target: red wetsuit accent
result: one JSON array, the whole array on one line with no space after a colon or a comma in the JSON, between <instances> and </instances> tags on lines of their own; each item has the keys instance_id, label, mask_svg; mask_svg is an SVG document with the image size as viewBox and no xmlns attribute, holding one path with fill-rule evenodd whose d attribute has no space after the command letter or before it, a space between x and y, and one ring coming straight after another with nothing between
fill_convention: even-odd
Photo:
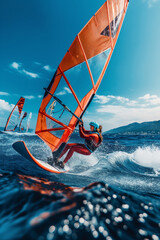
<instances>
[{"instance_id":1,"label":"red wetsuit accent","mask_svg":"<svg viewBox=\"0 0 160 240\"><path fill-rule=\"evenodd\" d=\"M61 155L60 154L60 159L69 149L69 151L63 162L64 163L66 163L72 156L74 152L81 153L79 154L86 155L90 155L92 152L84 145L86 144L75 143L71 143L73 144L67 144L64 149ZM85 139L87 140L91 140L97 144L99 143L99 138L98 134L92 132L91 134L90 131L85 130L83 126L79 126L79 129L80 137Z\"/></svg>"}]
</instances>

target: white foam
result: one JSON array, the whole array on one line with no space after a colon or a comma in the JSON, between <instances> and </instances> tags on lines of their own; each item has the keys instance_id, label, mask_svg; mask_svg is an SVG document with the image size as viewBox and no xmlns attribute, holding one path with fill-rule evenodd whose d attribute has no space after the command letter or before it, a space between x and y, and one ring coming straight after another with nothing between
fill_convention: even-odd
<instances>
[{"instance_id":1,"label":"white foam","mask_svg":"<svg viewBox=\"0 0 160 240\"><path fill-rule=\"evenodd\" d=\"M78 165L85 166L94 166L99 161L96 155L94 154L88 155L90 156L83 155L76 153L74 153L72 157L68 162L67 165L72 166L70 167L74 167ZM61 158L63 159L66 157Z\"/></svg>"},{"instance_id":2,"label":"white foam","mask_svg":"<svg viewBox=\"0 0 160 240\"><path fill-rule=\"evenodd\" d=\"M156 170L159 171L160 169L160 148L159 148L155 146L150 146L146 147L139 147L132 153L128 153L120 151L108 154L108 160L110 164L114 165L116 163L114 162L119 162L123 163L126 160L134 161L136 163L144 167L148 167L153 168L156 172Z\"/></svg>"},{"instance_id":3,"label":"white foam","mask_svg":"<svg viewBox=\"0 0 160 240\"><path fill-rule=\"evenodd\" d=\"M139 147L133 154L133 158L135 161L136 162L141 165L146 167L150 167L156 170L160 170L160 148L159 148L155 146L151 146L146 147L142 147L144 148Z\"/></svg>"},{"instance_id":4,"label":"white foam","mask_svg":"<svg viewBox=\"0 0 160 240\"><path fill-rule=\"evenodd\" d=\"M8 135L17 136L24 136L22 135L27 136L35 136L37 135L33 132L21 132L7 131L3 131L1 132Z\"/></svg>"},{"instance_id":5,"label":"white foam","mask_svg":"<svg viewBox=\"0 0 160 240\"><path fill-rule=\"evenodd\" d=\"M127 152L118 151L116 152L115 152L108 154L108 158L109 162L113 164L118 161L119 162L123 162L128 159L131 159L132 158L131 154L125 153Z\"/></svg>"}]
</instances>

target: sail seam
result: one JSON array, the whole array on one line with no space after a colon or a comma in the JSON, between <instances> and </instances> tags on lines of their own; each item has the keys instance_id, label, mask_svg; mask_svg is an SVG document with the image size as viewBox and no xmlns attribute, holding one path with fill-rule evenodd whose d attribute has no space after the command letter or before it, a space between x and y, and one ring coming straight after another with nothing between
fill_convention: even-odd
<instances>
[{"instance_id":1,"label":"sail seam","mask_svg":"<svg viewBox=\"0 0 160 240\"><path fill-rule=\"evenodd\" d=\"M40 111L38 112L44 115L53 121L57 123L65 128L67 128L67 129L72 131L72 129L66 125L54 118L43 112Z\"/></svg>"},{"instance_id":2,"label":"sail seam","mask_svg":"<svg viewBox=\"0 0 160 240\"><path fill-rule=\"evenodd\" d=\"M58 68L62 74L62 75L64 78L67 84L75 98L82 111L83 111L82 105L81 104L77 96L76 95L76 94L73 89L69 82L64 73L60 67L60 65Z\"/></svg>"},{"instance_id":3,"label":"sail seam","mask_svg":"<svg viewBox=\"0 0 160 240\"><path fill-rule=\"evenodd\" d=\"M113 50L114 46L113 42L111 29L110 24L110 19L108 7L108 1L106 1L107 15L108 22L109 26L108 24L109 28L110 35L111 47Z\"/></svg>"},{"instance_id":4,"label":"sail seam","mask_svg":"<svg viewBox=\"0 0 160 240\"><path fill-rule=\"evenodd\" d=\"M90 67L88 63L87 57L84 50L82 43L80 39L79 34L77 36L78 41L82 51L86 64L90 75L93 87L95 93L95 86L94 81Z\"/></svg>"}]
</instances>

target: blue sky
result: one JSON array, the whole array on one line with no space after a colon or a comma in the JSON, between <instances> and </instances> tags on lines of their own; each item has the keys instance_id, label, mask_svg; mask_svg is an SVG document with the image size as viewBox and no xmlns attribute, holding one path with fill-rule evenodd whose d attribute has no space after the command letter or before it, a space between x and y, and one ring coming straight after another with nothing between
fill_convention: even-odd
<instances>
[{"instance_id":1,"label":"blue sky","mask_svg":"<svg viewBox=\"0 0 160 240\"><path fill-rule=\"evenodd\" d=\"M31 122L31 126L35 128L37 115L43 94L43 87L47 87L53 75L55 70L73 41L77 34L105 1L103 0L80 0L57 1L49 0L30 0L26 1L16 0L0 0L0 29L1 33L0 44L0 77L1 81L0 94L0 126L4 126L9 113L13 106L18 100L20 96L26 97L26 101L24 107L24 111L33 113ZM160 120L160 69L159 65L160 53L159 42L160 44L160 27L159 29L160 16L159 12L160 6L160 0L130 0L126 16L114 51L106 73L99 88L95 98L84 116L84 119L86 123L94 119L103 125L105 130L131 123L136 121L139 122L156 120ZM68 89L62 89L61 94L67 93Z\"/></svg>"}]
</instances>

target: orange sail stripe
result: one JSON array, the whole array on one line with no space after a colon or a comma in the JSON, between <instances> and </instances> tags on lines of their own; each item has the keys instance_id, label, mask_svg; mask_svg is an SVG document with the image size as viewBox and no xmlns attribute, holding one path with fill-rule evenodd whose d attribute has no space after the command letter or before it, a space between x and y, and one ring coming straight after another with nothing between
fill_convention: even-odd
<instances>
[{"instance_id":1,"label":"orange sail stripe","mask_svg":"<svg viewBox=\"0 0 160 240\"><path fill-rule=\"evenodd\" d=\"M21 114L25 100L25 99L21 97L17 104L19 112L19 114Z\"/></svg>"},{"instance_id":2,"label":"orange sail stripe","mask_svg":"<svg viewBox=\"0 0 160 240\"><path fill-rule=\"evenodd\" d=\"M55 128L47 129L39 131L36 132L36 134L49 131L49 132L52 131L65 130L67 128L64 127L62 128Z\"/></svg>"}]
</instances>

